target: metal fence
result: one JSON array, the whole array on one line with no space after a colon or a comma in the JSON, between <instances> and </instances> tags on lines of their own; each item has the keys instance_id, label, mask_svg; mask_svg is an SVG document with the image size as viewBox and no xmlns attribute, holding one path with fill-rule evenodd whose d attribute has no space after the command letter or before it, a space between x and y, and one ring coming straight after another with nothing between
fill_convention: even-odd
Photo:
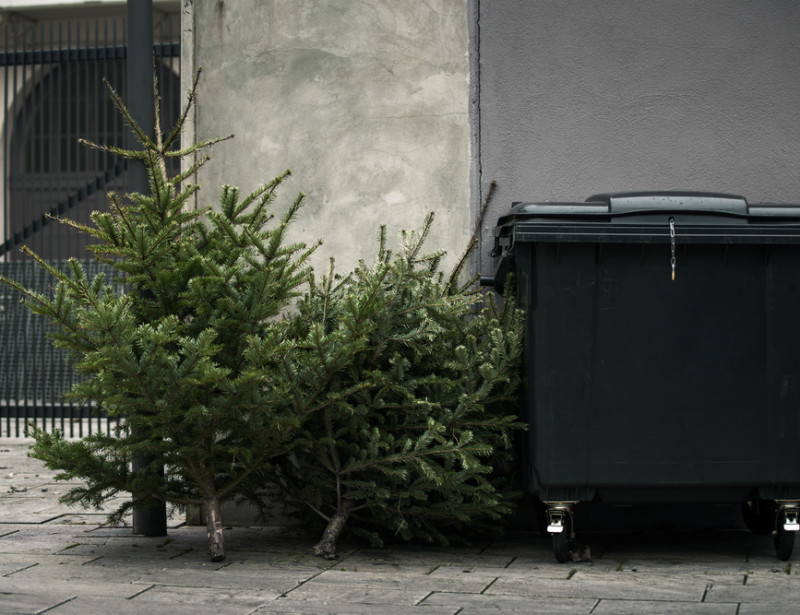
<instances>
[{"instance_id":1,"label":"metal fence","mask_svg":"<svg viewBox=\"0 0 800 615\"><path fill-rule=\"evenodd\" d=\"M47 430L58 429L72 436L99 429L109 430L111 426L107 418L87 405L83 406L64 400L64 394L78 378L64 352L53 347L46 335L52 329L45 319L31 313L20 301L20 297L8 289L0 287L0 328L3 332L2 347L0 354L0 373L3 377L0 387L0 435L20 437L24 435L27 425L32 422ZM45 293L53 284L50 274L32 261L0 262L0 274ZM86 260L84 264L90 277L109 268L96 261ZM61 269L66 270L65 260L54 264Z\"/></svg>"},{"instance_id":2,"label":"metal fence","mask_svg":"<svg viewBox=\"0 0 800 615\"><path fill-rule=\"evenodd\" d=\"M8 23L0 31L0 76L3 86L3 167L0 185L3 203L1 223L0 273L47 294L54 281L18 249L25 244L44 258L60 267L70 257L80 258L88 272L95 274L100 267L86 250L87 237L54 219L62 216L86 224L92 211L105 209L107 191L127 192L127 166L122 159L80 146L78 138L115 146L129 146L129 132L109 99L103 78L126 99L126 24L123 16L96 20L56 20ZM61 428L68 436L79 436L97 429L109 430L109 422L91 408L65 401L62 394L70 389L77 377L64 352L53 348L47 338L48 324L41 318L29 314L14 291L0 286L0 436L21 436L30 421L46 429ZM169 127L180 112L180 32L178 15L159 15L154 31L154 55L162 103L161 124Z\"/></svg>"}]
</instances>

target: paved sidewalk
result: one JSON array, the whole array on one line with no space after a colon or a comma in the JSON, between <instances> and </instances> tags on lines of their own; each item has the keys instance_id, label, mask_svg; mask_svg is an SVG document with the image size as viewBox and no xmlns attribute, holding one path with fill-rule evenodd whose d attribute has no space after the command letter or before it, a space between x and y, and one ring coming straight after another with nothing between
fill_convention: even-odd
<instances>
[{"instance_id":1,"label":"paved sidewalk","mask_svg":"<svg viewBox=\"0 0 800 615\"><path fill-rule=\"evenodd\" d=\"M356 542L340 545L341 559L330 563L311 555L313 537L298 537L276 528L233 528L226 531L227 562L215 565L208 560L204 528L185 526L182 519L172 519L168 538L133 537L129 528L103 527L104 515L66 508L56 500L68 487L53 481L53 473L25 455L27 441L0 438L0 613L109 614L148 613L191 614L387 614L462 615L491 613L700 614L704 615L791 614L800 612L800 566L776 560L771 540L740 531L598 532L585 537L592 550L592 561L557 565L549 541L535 533L518 532L498 541L473 546L445 548L407 545L375 550Z\"/></svg>"}]
</instances>

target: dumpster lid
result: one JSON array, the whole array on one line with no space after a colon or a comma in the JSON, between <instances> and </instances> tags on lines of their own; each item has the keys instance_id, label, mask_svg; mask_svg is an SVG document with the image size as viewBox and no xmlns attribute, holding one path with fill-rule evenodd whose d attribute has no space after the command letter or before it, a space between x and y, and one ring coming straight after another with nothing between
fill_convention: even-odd
<instances>
[{"instance_id":1,"label":"dumpster lid","mask_svg":"<svg viewBox=\"0 0 800 615\"><path fill-rule=\"evenodd\" d=\"M721 243L763 242L768 236L773 243L800 243L800 204L764 203L751 204L742 196L712 192L658 191L654 192L628 192L595 194L583 202L530 202L516 203L508 214L499 218L495 236L512 236L518 241L590 241L659 242L669 239L671 232L679 231L684 241Z\"/></svg>"}]
</instances>

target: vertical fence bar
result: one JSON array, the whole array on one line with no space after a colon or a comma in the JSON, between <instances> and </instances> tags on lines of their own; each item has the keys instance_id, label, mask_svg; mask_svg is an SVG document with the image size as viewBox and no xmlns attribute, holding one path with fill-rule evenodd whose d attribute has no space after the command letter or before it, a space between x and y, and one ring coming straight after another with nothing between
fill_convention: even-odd
<instances>
[{"instance_id":1,"label":"vertical fence bar","mask_svg":"<svg viewBox=\"0 0 800 615\"><path fill-rule=\"evenodd\" d=\"M31 77L29 91L32 109L31 120L31 140L29 144L31 151L31 170L34 175L37 171L37 167L41 162L41 155L44 149L39 147L39 140L42 136L43 130L41 123L42 113L36 113L35 109L41 104L38 85L42 74L42 66L38 65L38 80L37 76L37 64L32 58L31 69ZM34 415L33 425L38 425L40 418L44 429L46 425L46 418L49 410L47 402L47 386L53 386L52 381L36 388L40 398L37 403L38 408ZM35 51L37 39L35 25L31 29L32 34L31 49ZM46 353L45 358L49 365L53 352L48 352L49 348L44 348ZM46 235L49 229L42 227L40 235ZM38 207L32 212L32 216L37 217ZM35 203L41 200L41 195L34 199ZM39 185L33 190L40 191ZM41 23L39 29L41 34Z\"/></svg>"},{"instance_id":2,"label":"vertical fence bar","mask_svg":"<svg viewBox=\"0 0 800 615\"><path fill-rule=\"evenodd\" d=\"M73 199L79 182L80 161L77 141L75 140L73 127L77 124L80 111L77 102L80 89L79 71L77 67L73 70L71 64L76 61L80 38L80 21L74 22L78 43L73 47L72 30L73 22L69 21L67 25L67 39L68 61L70 65L67 71L67 89L66 102L67 106L66 125L68 160L68 171L66 178L68 199ZM69 405L69 429L71 438L75 436L76 411L74 405ZM80 419L80 411L78 411L79 436L82 436L82 425Z\"/></svg>"},{"instance_id":3,"label":"vertical fence bar","mask_svg":"<svg viewBox=\"0 0 800 615\"><path fill-rule=\"evenodd\" d=\"M27 379L23 377L27 370L27 355L26 346L21 346L21 350L23 370L20 376L25 389L27 389ZM27 425L29 410L29 397L26 390L21 392L25 394L23 400L23 425ZM26 221L25 219L26 203L24 198L20 196L19 200L22 206L22 211L20 215L21 223L15 222L22 232ZM14 79L14 96L16 101L19 96L19 89L17 81L17 67L15 64ZM24 142L25 120L25 110L23 105L20 111L21 120L20 129L22 132ZM14 30L14 51L16 55L18 50L17 46L18 40L16 24ZM25 338L29 338L31 333L29 329L29 322L26 316ZM23 166L25 165L24 147L21 155L17 154L21 160L19 164ZM22 65L23 79L24 85L24 74L25 66L23 57ZM21 194L25 193L24 187L20 186L18 190ZM14 183L20 183L22 178L16 177ZM17 425L17 431L19 436L19 425Z\"/></svg>"},{"instance_id":4,"label":"vertical fence bar","mask_svg":"<svg viewBox=\"0 0 800 615\"><path fill-rule=\"evenodd\" d=\"M99 81L99 57L98 50L100 45L99 34L99 21L95 20L94 25L94 37L92 46L86 46L94 52L94 58L89 63L93 69L92 82L86 93L87 97L87 108L91 103L93 107L92 120L92 127L88 135L99 144L104 144L102 132L99 128L100 122L98 105L100 92ZM90 174L95 177L90 188L93 192L92 201L87 203L88 206L81 217L83 223L87 223L89 219L89 213L92 209L91 204L99 205L98 192L100 187L97 179L103 170L100 163L100 156L98 150L86 150L92 159L89 165L92 170ZM93 433L92 427L94 418L97 426L97 431L101 431L101 420L99 415L94 417L90 407L86 407L89 418L89 434ZM83 258L88 260L91 256L83 247Z\"/></svg>"},{"instance_id":5,"label":"vertical fence bar","mask_svg":"<svg viewBox=\"0 0 800 615\"><path fill-rule=\"evenodd\" d=\"M56 118L57 151L55 172L56 176L56 192L59 203L70 193L68 187L64 187L66 171L65 163L66 153L66 132L64 110L61 106L61 102L64 98L64 82L66 70L65 60L63 56L64 42L64 33L63 22L58 22L58 38L57 47L59 51L59 57L56 66L56 100L60 102L58 106L54 105L54 114ZM65 434L65 424L67 411L72 414L73 403L70 403L67 408L62 408L60 414L60 431Z\"/></svg>"},{"instance_id":6,"label":"vertical fence bar","mask_svg":"<svg viewBox=\"0 0 800 615\"><path fill-rule=\"evenodd\" d=\"M48 78L47 66L44 61L46 44L45 29L45 23L39 22L39 49L41 59L39 63L39 75L35 86L39 99L39 133L38 137L39 157L39 173L46 177L51 177L51 166L49 162L51 155L47 146L47 136L51 134L52 128L50 121L50 115L51 101L46 98L46 87L45 83ZM51 400L45 398L45 406L48 410L44 415L42 429L48 429L48 421L52 431L56 413L56 407ZM52 182L47 180L44 193L46 197L43 202L53 202L54 196ZM63 380L63 369L59 369L59 377L55 380L58 384L53 387L57 391ZM59 359L56 353L52 351L54 363ZM48 226L54 226L50 222Z\"/></svg>"},{"instance_id":7,"label":"vertical fence bar","mask_svg":"<svg viewBox=\"0 0 800 615\"><path fill-rule=\"evenodd\" d=\"M5 335L3 341L3 351L6 358L6 373L1 375L6 379L4 402L6 406L5 410L6 416L6 435L11 436L11 417L15 394L15 379L12 375L14 361L12 359L12 346L14 338L19 336ZM9 132L8 127L3 133L3 149L4 159L2 172L3 180L3 225L5 242L13 236L13 230L10 226L9 205L10 205L9 194L8 172L9 162L8 158L9 152ZM10 119L12 112L9 106L9 67L5 66L3 71L4 93L4 113L6 120L6 127L10 126ZM6 299L8 291L6 290L3 295L4 302L3 309L3 323L5 328L10 329L9 321L11 317L9 308L11 303ZM8 57L9 46L9 25L7 22L4 26L5 41L4 52ZM6 267L10 259L9 251L5 251L2 257L3 263Z\"/></svg>"}]
</instances>

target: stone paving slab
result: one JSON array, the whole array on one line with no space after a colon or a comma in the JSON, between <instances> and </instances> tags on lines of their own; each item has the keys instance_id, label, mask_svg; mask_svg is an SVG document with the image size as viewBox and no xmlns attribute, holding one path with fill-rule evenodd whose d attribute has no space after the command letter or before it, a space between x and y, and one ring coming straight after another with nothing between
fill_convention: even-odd
<instances>
[{"instance_id":1,"label":"stone paving slab","mask_svg":"<svg viewBox=\"0 0 800 615\"><path fill-rule=\"evenodd\" d=\"M347 568L355 568L359 570L379 570L389 568L399 571L431 572L431 561L436 561L436 568L444 566L462 569L467 569L479 563L482 567L503 569L510 565L514 559L514 555L500 555L488 554L480 549L469 547L457 547L453 549L430 548L408 545L401 548L388 547L377 549L364 549L346 557ZM550 553L550 562L554 559Z\"/></svg>"},{"instance_id":2,"label":"stone paving slab","mask_svg":"<svg viewBox=\"0 0 800 615\"><path fill-rule=\"evenodd\" d=\"M411 608L418 604L428 596L430 592L424 590L387 588L379 585L373 586L368 581L360 585L356 584L343 586L331 587L324 583L308 584L286 596L287 601L310 602L320 604L330 601L340 604L350 604L373 605L378 612L381 607L390 605Z\"/></svg>"},{"instance_id":3,"label":"stone paving slab","mask_svg":"<svg viewBox=\"0 0 800 615\"><path fill-rule=\"evenodd\" d=\"M556 598L534 598L518 596L503 596L446 592L437 592L428 597L423 603L424 606L445 606L458 609L458 615L482 615L486 613L521 613L530 614L535 613L559 615L566 614L591 613L599 601L595 599Z\"/></svg>"},{"instance_id":4,"label":"stone paving slab","mask_svg":"<svg viewBox=\"0 0 800 615\"><path fill-rule=\"evenodd\" d=\"M662 601L605 600L600 600L595 608L591 611L592 615L683 615L689 613L693 615L738 615L738 604L716 604L673 601L668 602Z\"/></svg>"},{"instance_id":5,"label":"stone paving slab","mask_svg":"<svg viewBox=\"0 0 800 615\"><path fill-rule=\"evenodd\" d=\"M161 568L148 571L137 578L136 583L169 587L181 587L187 589L252 590L268 591L278 596L291 591L309 579L313 574L306 570L295 571L291 570L262 568L263 569L232 570L226 567L219 570L192 568Z\"/></svg>"},{"instance_id":6,"label":"stone paving slab","mask_svg":"<svg viewBox=\"0 0 800 615\"><path fill-rule=\"evenodd\" d=\"M660 601L682 601L701 602L706 591L707 584L695 579L676 576L672 578L660 578L624 577L607 575L602 578L573 578L561 580L543 579L532 577L524 580L520 579L499 578L485 593L492 595L514 595L536 597L557 597Z\"/></svg>"},{"instance_id":7,"label":"stone paving slab","mask_svg":"<svg viewBox=\"0 0 800 615\"><path fill-rule=\"evenodd\" d=\"M497 576L452 575L414 574L396 575L391 572L351 571L334 569L325 571L317 575L304 587L315 586L324 586L332 588L354 585L359 586L367 583L377 588L418 591L427 593L440 590L445 583L449 591L479 593L487 590L496 580Z\"/></svg>"},{"instance_id":8,"label":"stone paving slab","mask_svg":"<svg viewBox=\"0 0 800 615\"><path fill-rule=\"evenodd\" d=\"M259 607L245 601L234 600L226 604L212 604L205 606L192 603L181 603L174 600L158 604L140 604L135 599L110 603L107 599L94 597L87 595L78 595L73 598L48 609L46 614L69 615L140 615L149 612L155 615L167 614L172 615L200 615L204 613L212 613L216 615L248 615L253 612ZM0 606L0 614L4 614Z\"/></svg>"},{"instance_id":9,"label":"stone paving slab","mask_svg":"<svg viewBox=\"0 0 800 615\"><path fill-rule=\"evenodd\" d=\"M253 615L407 615L411 613L420 613L426 615L460 615L461 611L454 607L422 606L413 607L388 603L379 604L371 603L343 602L337 597L331 597L322 602L310 602L294 601L287 599L279 599L255 611Z\"/></svg>"},{"instance_id":10,"label":"stone paving slab","mask_svg":"<svg viewBox=\"0 0 800 615\"><path fill-rule=\"evenodd\" d=\"M788 605L784 603L778 603L766 602L758 603L749 602L745 603L741 603L737 615L787 615L800 612L800 608L796 605Z\"/></svg>"},{"instance_id":11,"label":"stone paving slab","mask_svg":"<svg viewBox=\"0 0 800 615\"><path fill-rule=\"evenodd\" d=\"M714 584L710 589L705 600L709 602L761 602L780 603L790 605L796 605L796 612L800 612L800 579L793 575L779 574L773 574L769 576L761 575L748 575L746 584Z\"/></svg>"}]
</instances>

